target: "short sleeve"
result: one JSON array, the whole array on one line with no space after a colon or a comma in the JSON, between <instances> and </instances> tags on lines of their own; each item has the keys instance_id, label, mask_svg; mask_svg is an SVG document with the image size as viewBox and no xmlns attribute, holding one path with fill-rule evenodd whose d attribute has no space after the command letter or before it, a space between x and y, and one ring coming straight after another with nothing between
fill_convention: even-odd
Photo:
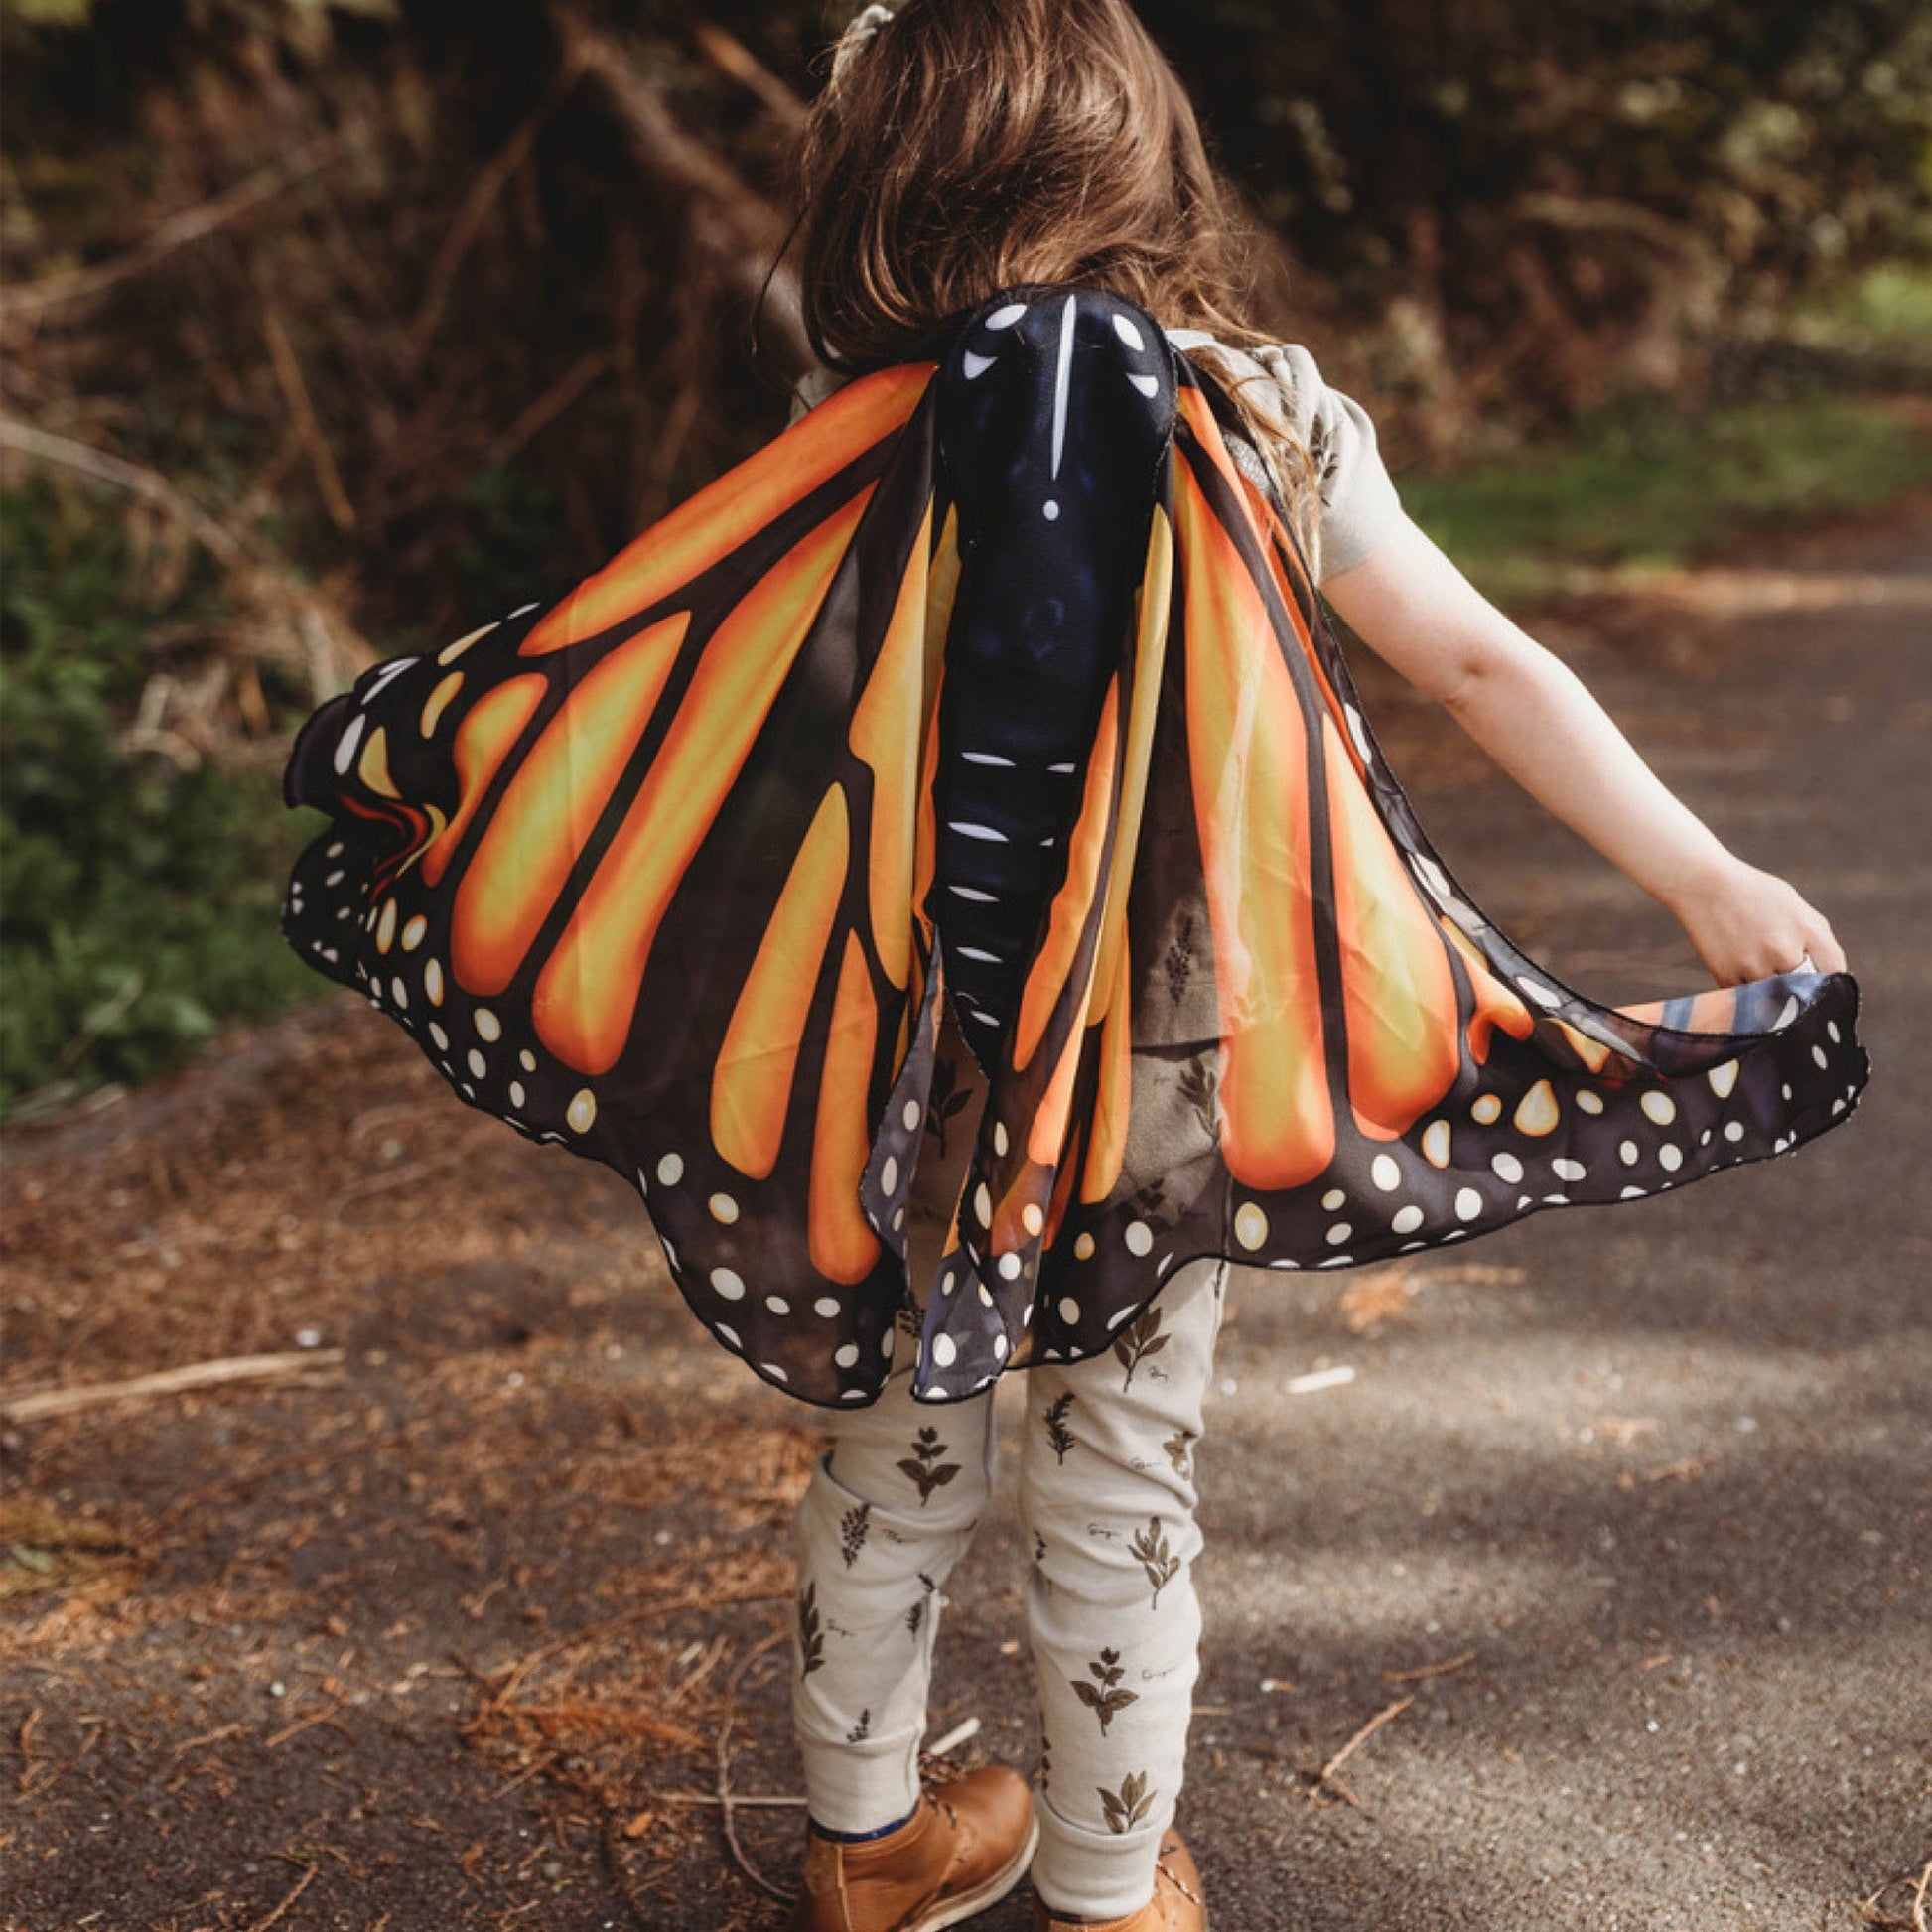
<instances>
[{"instance_id":1,"label":"short sleeve","mask_svg":"<svg viewBox=\"0 0 1932 1932\"><path fill-rule=\"evenodd\" d=\"M1381 454L1372 420L1358 402L1325 382L1310 350L1298 344L1280 344L1245 351L1228 348L1200 331L1168 331L1173 345L1182 349L1212 344L1224 356L1251 358L1274 382L1283 411L1297 438L1308 448L1315 468L1321 506L1318 576L1325 580L1364 560L1401 521L1405 513Z\"/></svg>"},{"instance_id":2,"label":"short sleeve","mask_svg":"<svg viewBox=\"0 0 1932 1932\"><path fill-rule=\"evenodd\" d=\"M794 425L811 409L831 395L841 385L843 378L829 368L814 366L794 386L791 397L789 423Z\"/></svg>"}]
</instances>

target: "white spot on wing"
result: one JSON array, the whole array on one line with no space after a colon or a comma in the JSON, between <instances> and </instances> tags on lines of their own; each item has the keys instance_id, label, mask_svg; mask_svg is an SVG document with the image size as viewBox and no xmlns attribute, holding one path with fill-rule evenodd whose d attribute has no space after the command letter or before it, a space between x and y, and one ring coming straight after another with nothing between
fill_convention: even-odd
<instances>
[{"instance_id":1,"label":"white spot on wing","mask_svg":"<svg viewBox=\"0 0 1932 1932\"><path fill-rule=\"evenodd\" d=\"M353 760L362 736L365 720L359 711L351 720L339 740L333 761L338 775L346 775Z\"/></svg>"}]
</instances>

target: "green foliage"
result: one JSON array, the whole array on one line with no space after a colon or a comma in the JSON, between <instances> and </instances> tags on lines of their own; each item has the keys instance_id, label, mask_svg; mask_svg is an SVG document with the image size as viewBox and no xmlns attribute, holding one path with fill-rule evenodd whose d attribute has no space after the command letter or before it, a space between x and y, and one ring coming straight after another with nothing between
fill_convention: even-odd
<instances>
[{"instance_id":1,"label":"green foliage","mask_svg":"<svg viewBox=\"0 0 1932 1932\"><path fill-rule=\"evenodd\" d=\"M1522 599L1565 588L1575 566L1644 568L1678 566L1748 528L1775 518L1832 514L1873 507L1903 488L1932 479L1932 441L1878 401L1819 394L1775 402L1757 401L1688 418L1654 401L1629 404L1590 420L1567 447L1446 475L1406 476L1398 483L1409 513L1491 598Z\"/></svg>"},{"instance_id":2,"label":"green foliage","mask_svg":"<svg viewBox=\"0 0 1932 1932\"><path fill-rule=\"evenodd\" d=\"M1921 360L1932 361L1932 263L1884 262L1829 292L1814 295L1794 305L1793 334L1800 341L1914 351Z\"/></svg>"},{"instance_id":3,"label":"green foliage","mask_svg":"<svg viewBox=\"0 0 1932 1932\"><path fill-rule=\"evenodd\" d=\"M262 1017L317 989L278 937L277 912L282 878L299 840L270 771L177 762L122 751L119 736L146 680L151 639L164 628L207 619L215 593L200 576L158 595L142 588L118 507L41 485L0 495L0 544L7 566L0 592L0 1108L57 1081L82 1087L153 1074L223 1023Z\"/></svg>"}]
</instances>

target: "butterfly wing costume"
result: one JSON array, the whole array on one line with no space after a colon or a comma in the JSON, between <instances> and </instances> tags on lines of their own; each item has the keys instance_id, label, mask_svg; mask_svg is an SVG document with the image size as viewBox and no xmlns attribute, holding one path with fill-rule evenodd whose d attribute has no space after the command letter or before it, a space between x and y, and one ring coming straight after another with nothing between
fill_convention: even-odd
<instances>
[{"instance_id":1,"label":"butterfly wing costume","mask_svg":"<svg viewBox=\"0 0 1932 1932\"><path fill-rule=\"evenodd\" d=\"M1346 1267L1481 1235L1551 1205L1626 1201L1792 1149L1849 1116L1868 1076L1850 974L1799 971L1640 1007L1606 1008L1562 985L1479 912L1433 848L1380 753L1290 528L1230 453L1239 424L1225 397L1133 303L1086 286L1016 290L954 321L940 354L853 381L547 608L530 606L436 652L379 664L304 726L286 791L333 821L295 866L283 926L299 954L396 1019L467 1102L614 1168L640 1190L681 1293L712 1334L788 1392L820 1405L867 1404L883 1386L906 1282L907 1194L924 1140L942 1002L986 1075L989 1095L923 1320L913 1391L936 1403L974 1394L1010 1366L1094 1356L1195 1256L1291 1270Z\"/></svg>"}]
</instances>

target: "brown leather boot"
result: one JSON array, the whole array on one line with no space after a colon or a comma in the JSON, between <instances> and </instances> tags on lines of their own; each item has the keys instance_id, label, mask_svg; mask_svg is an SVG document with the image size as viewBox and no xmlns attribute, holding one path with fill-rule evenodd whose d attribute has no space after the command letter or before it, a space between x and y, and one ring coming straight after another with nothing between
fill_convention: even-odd
<instances>
[{"instance_id":1,"label":"brown leather boot","mask_svg":"<svg viewBox=\"0 0 1932 1932\"><path fill-rule=\"evenodd\" d=\"M1040 1932L1206 1932L1207 1918L1198 1874L1194 1862L1178 1832L1171 1828L1164 1835L1157 1866L1155 1892L1149 1903L1133 1914L1104 1921L1056 1917L1035 1897L1036 1923Z\"/></svg>"},{"instance_id":2,"label":"brown leather boot","mask_svg":"<svg viewBox=\"0 0 1932 1932\"><path fill-rule=\"evenodd\" d=\"M846 1844L809 1831L802 1892L790 1923L790 1932L937 1932L968 1920L1007 1895L1023 1878L1038 1839L1031 1788L1019 1772L994 1764L923 1789L913 1815L904 1825L878 1839Z\"/></svg>"}]
</instances>

